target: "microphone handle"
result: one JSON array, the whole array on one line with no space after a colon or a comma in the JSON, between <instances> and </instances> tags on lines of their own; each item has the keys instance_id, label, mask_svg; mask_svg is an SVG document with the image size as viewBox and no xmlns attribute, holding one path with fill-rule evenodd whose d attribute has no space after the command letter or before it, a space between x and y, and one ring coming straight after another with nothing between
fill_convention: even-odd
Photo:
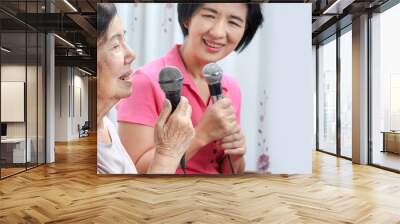
<instances>
[{"instance_id":1,"label":"microphone handle","mask_svg":"<svg viewBox=\"0 0 400 224\"><path fill-rule=\"evenodd\" d=\"M180 91L170 91L172 92L167 92L165 93L166 97L171 103L172 109L171 113L174 112L180 101L181 96L180 95Z\"/></svg>"},{"instance_id":2,"label":"microphone handle","mask_svg":"<svg viewBox=\"0 0 400 224\"><path fill-rule=\"evenodd\" d=\"M173 113L178 105L180 101L181 95L180 96L180 91L173 91L169 92L165 92L166 96L171 103L172 109L171 113ZM180 161L180 166L184 174L186 174L186 162L185 160L186 154L184 153Z\"/></svg>"},{"instance_id":3,"label":"microphone handle","mask_svg":"<svg viewBox=\"0 0 400 224\"><path fill-rule=\"evenodd\" d=\"M215 84L213 85L209 85L209 89L211 94L211 99L213 103L213 104L217 101L223 98L223 97L220 84ZM235 173L232 162L230 155L227 155L227 157L231 170L232 174L236 174ZM220 145L220 141L216 141L216 144Z\"/></svg>"},{"instance_id":4,"label":"microphone handle","mask_svg":"<svg viewBox=\"0 0 400 224\"><path fill-rule=\"evenodd\" d=\"M224 98L223 97L222 91L221 84L220 82L211 84L208 85L211 98L213 103L214 103L220 99Z\"/></svg>"},{"instance_id":5,"label":"microphone handle","mask_svg":"<svg viewBox=\"0 0 400 224\"><path fill-rule=\"evenodd\" d=\"M223 98L223 97L222 93L221 95L214 95L216 96L212 95L211 97L211 101L212 99L213 104L217 101Z\"/></svg>"}]
</instances>

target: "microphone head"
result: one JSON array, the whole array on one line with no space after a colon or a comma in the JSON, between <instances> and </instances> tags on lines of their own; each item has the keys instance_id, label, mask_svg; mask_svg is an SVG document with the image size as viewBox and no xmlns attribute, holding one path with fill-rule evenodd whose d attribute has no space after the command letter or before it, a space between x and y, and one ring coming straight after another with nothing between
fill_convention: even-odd
<instances>
[{"instance_id":1,"label":"microphone head","mask_svg":"<svg viewBox=\"0 0 400 224\"><path fill-rule=\"evenodd\" d=\"M203 69L203 73L206 80L209 85L220 83L222 78L222 74L223 72L220 66L219 66L215 63L210 63L206 65L205 65Z\"/></svg>"},{"instance_id":2,"label":"microphone head","mask_svg":"<svg viewBox=\"0 0 400 224\"><path fill-rule=\"evenodd\" d=\"M179 91L181 90L183 78L181 73L178 68L171 66L169 66L162 69L159 74L159 83L164 92L172 92Z\"/></svg>"}]
</instances>

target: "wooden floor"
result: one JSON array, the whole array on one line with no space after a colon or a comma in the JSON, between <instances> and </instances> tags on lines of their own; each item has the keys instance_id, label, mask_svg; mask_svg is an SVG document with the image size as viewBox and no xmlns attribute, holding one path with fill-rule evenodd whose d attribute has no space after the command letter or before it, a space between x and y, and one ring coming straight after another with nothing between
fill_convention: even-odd
<instances>
[{"instance_id":1,"label":"wooden floor","mask_svg":"<svg viewBox=\"0 0 400 224\"><path fill-rule=\"evenodd\" d=\"M336 158L319 152L314 152L313 175L275 176L203 177L160 177L116 176L96 176L96 143L94 138L85 138L81 141L57 145L56 156L57 160L55 164L42 166L0 181L0 223L149 223L322 223L400 223L400 175L369 166L352 165L350 161Z\"/></svg>"},{"instance_id":2,"label":"wooden floor","mask_svg":"<svg viewBox=\"0 0 400 224\"><path fill-rule=\"evenodd\" d=\"M377 151L374 152L373 157L373 163L379 165L386 167L392 168L393 169L400 170L400 154L397 154L389 152L382 152L377 150Z\"/></svg>"},{"instance_id":3,"label":"wooden floor","mask_svg":"<svg viewBox=\"0 0 400 224\"><path fill-rule=\"evenodd\" d=\"M26 170L25 166L24 168L1 168L1 178L2 178L18 173Z\"/></svg>"}]
</instances>

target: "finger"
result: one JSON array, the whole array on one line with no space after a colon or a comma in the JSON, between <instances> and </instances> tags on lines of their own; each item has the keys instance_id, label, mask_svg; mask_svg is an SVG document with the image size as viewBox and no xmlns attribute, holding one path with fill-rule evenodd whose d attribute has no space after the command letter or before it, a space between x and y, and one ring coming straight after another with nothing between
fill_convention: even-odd
<instances>
[{"instance_id":1,"label":"finger","mask_svg":"<svg viewBox=\"0 0 400 224\"><path fill-rule=\"evenodd\" d=\"M233 129L233 133L239 133L241 136L241 131L240 127L236 122L236 118L235 120L235 125Z\"/></svg>"},{"instance_id":2,"label":"finger","mask_svg":"<svg viewBox=\"0 0 400 224\"><path fill-rule=\"evenodd\" d=\"M228 155L244 155L246 152L245 148L235 148L237 149L224 150L224 153Z\"/></svg>"},{"instance_id":3,"label":"finger","mask_svg":"<svg viewBox=\"0 0 400 224\"><path fill-rule=\"evenodd\" d=\"M233 106L231 105L229 105L226 109L225 107L225 111L229 114L235 114L235 110Z\"/></svg>"},{"instance_id":4,"label":"finger","mask_svg":"<svg viewBox=\"0 0 400 224\"><path fill-rule=\"evenodd\" d=\"M167 122L165 126L167 130L166 131L166 136L171 140L176 140L177 136L179 136L181 128L180 129L181 121L180 123L181 117L182 115L176 111L174 111L174 112L170 117Z\"/></svg>"},{"instance_id":5,"label":"finger","mask_svg":"<svg viewBox=\"0 0 400 224\"><path fill-rule=\"evenodd\" d=\"M165 124L171 112L172 108L170 101L167 99L165 99L164 103L163 108L157 120L157 124L159 127L163 127Z\"/></svg>"},{"instance_id":6,"label":"finger","mask_svg":"<svg viewBox=\"0 0 400 224\"><path fill-rule=\"evenodd\" d=\"M221 146L223 148L226 150L231 149L235 149L243 147L243 141L239 140L235 141L226 143L222 143Z\"/></svg>"},{"instance_id":7,"label":"finger","mask_svg":"<svg viewBox=\"0 0 400 224\"><path fill-rule=\"evenodd\" d=\"M232 108L234 107L228 106L230 107L223 108L221 109L224 116L225 117L235 116L236 118L236 111Z\"/></svg>"},{"instance_id":8,"label":"finger","mask_svg":"<svg viewBox=\"0 0 400 224\"><path fill-rule=\"evenodd\" d=\"M188 111L191 110L191 107L188 100L186 99L188 98L183 97L184 101L183 101L185 104L185 106L183 110L183 116L187 116Z\"/></svg>"},{"instance_id":9,"label":"finger","mask_svg":"<svg viewBox=\"0 0 400 224\"><path fill-rule=\"evenodd\" d=\"M236 116L230 115L226 115L228 116L224 116L227 122L231 123L236 121Z\"/></svg>"},{"instance_id":10,"label":"finger","mask_svg":"<svg viewBox=\"0 0 400 224\"><path fill-rule=\"evenodd\" d=\"M225 109L225 108L229 108L231 105L231 100L228 98L224 98L219 100L218 99L217 103L220 104L221 107Z\"/></svg>"},{"instance_id":11,"label":"finger","mask_svg":"<svg viewBox=\"0 0 400 224\"><path fill-rule=\"evenodd\" d=\"M241 138L241 134L237 132L235 133L230 135L223 138L221 141L222 144L227 143L236 142L234 141L239 141Z\"/></svg>"},{"instance_id":12,"label":"finger","mask_svg":"<svg viewBox=\"0 0 400 224\"><path fill-rule=\"evenodd\" d=\"M223 95L224 98L230 98L229 92L225 92Z\"/></svg>"},{"instance_id":13,"label":"finger","mask_svg":"<svg viewBox=\"0 0 400 224\"><path fill-rule=\"evenodd\" d=\"M185 116L188 118L191 118L192 110L192 108L189 104L186 110Z\"/></svg>"},{"instance_id":14,"label":"finger","mask_svg":"<svg viewBox=\"0 0 400 224\"><path fill-rule=\"evenodd\" d=\"M181 96L179 104L177 106L175 111L173 112L176 113L174 112L178 113L182 113L182 111L185 111L188 103L187 97L186 99L184 96Z\"/></svg>"},{"instance_id":15,"label":"finger","mask_svg":"<svg viewBox=\"0 0 400 224\"><path fill-rule=\"evenodd\" d=\"M228 131L229 129L229 135L233 134L237 132L237 127L236 120L233 121L228 124L229 128Z\"/></svg>"}]
</instances>

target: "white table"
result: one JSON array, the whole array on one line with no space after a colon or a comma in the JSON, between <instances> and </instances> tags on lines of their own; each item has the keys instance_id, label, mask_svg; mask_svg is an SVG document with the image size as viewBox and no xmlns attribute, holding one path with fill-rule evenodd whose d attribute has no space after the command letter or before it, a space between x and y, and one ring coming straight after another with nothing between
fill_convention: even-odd
<instances>
[{"instance_id":1,"label":"white table","mask_svg":"<svg viewBox=\"0 0 400 224\"><path fill-rule=\"evenodd\" d=\"M26 153L25 150L25 138L7 138L5 139L1 139L2 149L3 153L4 152L10 148L8 147L12 147L12 163L20 163L31 162L31 139L27 138L27 143Z\"/></svg>"}]
</instances>

